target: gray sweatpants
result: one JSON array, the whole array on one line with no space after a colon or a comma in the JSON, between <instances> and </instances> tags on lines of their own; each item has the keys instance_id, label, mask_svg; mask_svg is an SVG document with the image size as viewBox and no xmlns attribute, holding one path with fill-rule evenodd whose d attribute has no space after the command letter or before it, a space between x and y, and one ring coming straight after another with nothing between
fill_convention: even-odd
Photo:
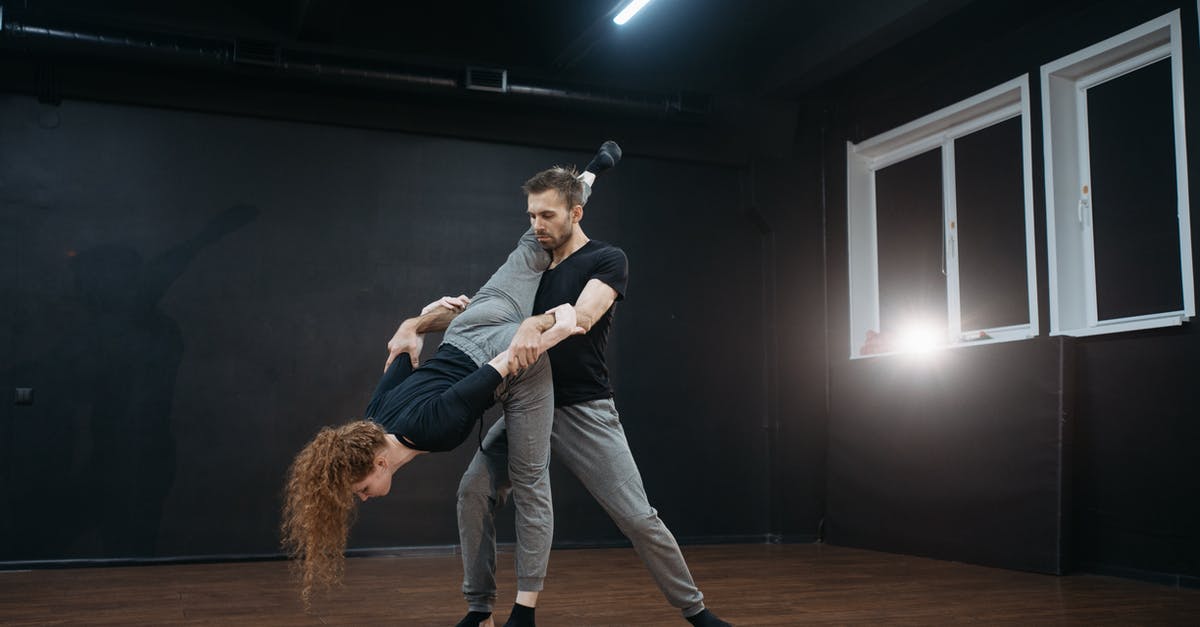
<instances>
[{"instance_id":1,"label":"gray sweatpants","mask_svg":"<svg viewBox=\"0 0 1200 627\"><path fill-rule=\"evenodd\" d=\"M516 565L519 590L538 591L542 589L553 535L553 513L549 474L550 432L553 415L553 389L549 359L544 354L535 364L517 375L507 377L497 390L497 397L508 419L511 448L506 469L511 481L518 527ZM530 315L541 274L549 265L550 257L540 246L530 230L526 232L506 261L472 299L471 304L449 325L443 340L467 354L480 366L507 348L520 322Z\"/></svg>"},{"instance_id":2,"label":"gray sweatpants","mask_svg":"<svg viewBox=\"0 0 1200 627\"><path fill-rule=\"evenodd\" d=\"M703 596L696 586L676 541L647 500L641 477L628 445L614 402L610 398L556 408L551 435L552 454L579 479L631 542L666 598L687 617L704 610ZM482 451L477 451L460 484L458 495L458 518L464 565L463 592L471 611L491 611L496 597L495 570L496 547L494 517L515 485L505 470L511 465L505 461L512 455L513 424L506 416L493 425L485 439ZM518 514L517 529L519 535L521 522Z\"/></svg>"}]
</instances>

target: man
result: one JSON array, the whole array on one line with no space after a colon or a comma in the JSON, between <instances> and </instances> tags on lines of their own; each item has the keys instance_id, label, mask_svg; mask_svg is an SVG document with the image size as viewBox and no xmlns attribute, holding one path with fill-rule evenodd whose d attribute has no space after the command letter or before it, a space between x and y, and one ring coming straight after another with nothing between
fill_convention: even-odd
<instances>
[{"instance_id":1,"label":"man","mask_svg":"<svg viewBox=\"0 0 1200 627\"><path fill-rule=\"evenodd\" d=\"M344 521L336 534L326 534L327 525L305 523L318 508L310 504L308 484L322 488L331 481L326 467L351 468L351 457L368 466L358 469L350 489L363 500L389 493L392 473L423 452L453 449L465 440L471 427L493 400L500 399L510 420L514 454L505 463L518 488L515 493L518 512L517 597L506 627L534 627L534 608L544 580L552 537L553 519L548 469L553 390L548 357L516 360L508 358L508 341L531 310L541 274L551 261L531 226L508 258L474 297L445 297L423 309L421 315L404 321L389 342L385 374L366 412L372 420L389 431L370 438L364 454L345 443L359 441L359 433L370 432L361 420L337 430L325 430L301 452L293 469L317 468L317 473L291 472L307 481L289 481L289 503L284 519L300 521L292 526L304 531L315 528L345 545L345 506L323 517ZM541 214L562 204L562 190L579 192L595 178L592 174L582 182L564 171L546 188L526 191L528 214ZM564 337L584 330L576 327L572 307L564 305L553 310L565 316L556 333L546 334L546 347L537 347L538 354ZM446 331L443 343L427 365L417 370L425 331ZM307 549L310 534L290 534L284 543ZM306 463L311 457L323 462L332 457L331 463ZM301 485L293 499L291 484Z\"/></svg>"},{"instance_id":2,"label":"man","mask_svg":"<svg viewBox=\"0 0 1200 627\"><path fill-rule=\"evenodd\" d=\"M564 196L564 203L528 213L540 245L552 255L550 268L543 273L532 311L540 312L560 303L574 304L578 323L587 333L567 339L550 351L556 405L551 437L552 455L576 475L635 547L665 597L694 625L712 627L729 625L704 608L703 596L696 586L675 539L650 506L615 407L604 355L615 302L623 297L627 280L627 261L622 249L587 237L580 226L585 198L582 185ZM458 511L464 566L464 593L471 612L458 625L491 627L490 613L495 599L495 510L503 504L510 490L507 474L508 435L503 417L491 429L460 482ZM520 325L509 347L511 358L518 369L535 363L540 353L539 334L554 324L553 315L532 317ZM615 142L606 142L580 178L586 183L619 161L622 152ZM553 169L537 174L524 185L527 195L547 188L547 181L562 175Z\"/></svg>"},{"instance_id":3,"label":"man","mask_svg":"<svg viewBox=\"0 0 1200 627\"><path fill-rule=\"evenodd\" d=\"M529 356L530 339L524 341L526 350L521 359L507 359L509 340L518 328L522 316L530 313L541 275L551 261L532 225L508 260L474 299L446 297L426 307L420 317L404 321L388 344L387 376L380 389L391 389L393 371L410 372L417 367L425 331L446 331L443 345L432 362L447 366L447 354L464 363L453 371L464 374L477 365L498 397L505 399L505 414L509 416L506 438L513 440L512 455L506 461L506 479L518 485L514 498L518 506L518 594L506 627L534 627L534 612L549 553L552 519L548 474L552 388L548 357ZM528 214L567 213L564 197L571 197L581 205L596 175L588 173L577 179L573 172L555 168L541 173L544 186L526 190ZM390 474L412 456L398 440L395 447L384 448L381 469L352 486L361 498L385 494L390 486ZM447 438L450 449L466 436L462 427L473 424L471 411L460 410L461 416L441 411L430 425L440 436L428 440ZM544 346L531 347L539 355L570 327L573 332L584 332L575 327L573 309L568 304L554 309L571 314L558 334ZM512 372L498 388L489 379ZM433 381L444 381L441 368L434 368ZM507 335L497 335L497 327L507 327ZM493 365L496 372L489 374L482 364ZM488 358L492 355L505 355L503 362ZM486 392L486 386L477 386L477 392ZM419 427L429 420L409 426ZM474 401L482 406L483 398Z\"/></svg>"}]
</instances>

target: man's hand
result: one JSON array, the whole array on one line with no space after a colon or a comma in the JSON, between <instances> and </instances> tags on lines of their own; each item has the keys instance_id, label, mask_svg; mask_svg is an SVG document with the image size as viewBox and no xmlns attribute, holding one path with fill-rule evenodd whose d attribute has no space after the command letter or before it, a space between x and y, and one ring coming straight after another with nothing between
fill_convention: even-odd
<instances>
[{"instance_id":1,"label":"man's hand","mask_svg":"<svg viewBox=\"0 0 1200 627\"><path fill-rule=\"evenodd\" d=\"M445 296L425 306L421 311L421 315L429 314L441 309L445 309L456 314L461 313L466 307L470 303L470 299L465 295L460 295L456 297Z\"/></svg>"},{"instance_id":2,"label":"man's hand","mask_svg":"<svg viewBox=\"0 0 1200 627\"><path fill-rule=\"evenodd\" d=\"M542 351L541 335L543 331L553 326L554 320L553 316L545 315L541 316L534 316L523 321L517 330L508 348L509 356L509 370L514 373L521 371L536 362Z\"/></svg>"},{"instance_id":3,"label":"man's hand","mask_svg":"<svg viewBox=\"0 0 1200 627\"><path fill-rule=\"evenodd\" d=\"M507 350L509 354L508 371L515 373L521 371L536 362L541 354L568 337L587 332L577 322L575 308L569 304L562 304L550 310L545 314L531 317L522 322L515 334Z\"/></svg>"}]
</instances>

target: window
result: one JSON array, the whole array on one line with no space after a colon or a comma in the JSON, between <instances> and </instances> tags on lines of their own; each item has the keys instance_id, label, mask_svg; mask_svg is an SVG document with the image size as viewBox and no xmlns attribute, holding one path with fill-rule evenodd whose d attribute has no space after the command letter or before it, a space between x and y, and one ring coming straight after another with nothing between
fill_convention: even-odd
<instances>
[{"instance_id":1,"label":"window","mask_svg":"<svg viewBox=\"0 0 1200 627\"><path fill-rule=\"evenodd\" d=\"M1182 324L1195 314L1186 157L1180 19L1178 10L1042 67L1050 302L1052 335L1090 335Z\"/></svg>"},{"instance_id":2,"label":"window","mask_svg":"<svg viewBox=\"0 0 1200 627\"><path fill-rule=\"evenodd\" d=\"M850 273L851 357L921 348L921 344L954 346L1029 338L1038 334L1033 224L1031 149L1027 76L1022 76L974 97L847 148Z\"/></svg>"}]
</instances>

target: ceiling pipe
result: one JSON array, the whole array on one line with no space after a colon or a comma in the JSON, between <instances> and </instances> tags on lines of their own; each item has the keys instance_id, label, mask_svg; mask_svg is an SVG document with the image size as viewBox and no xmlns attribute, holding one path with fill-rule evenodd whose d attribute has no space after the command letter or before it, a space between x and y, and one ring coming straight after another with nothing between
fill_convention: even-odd
<instances>
[{"instance_id":1,"label":"ceiling pipe","mask_svg":"<svg viewBox=\"0 0 1200 627\"><path fill-rule=\"evenodd\" d=\"M640 98L636 96L616 96L576 90L560 89L530 85L508 84L508 93L580 102L607 107L640 110L667 114L676 113L707 113L701 106L685 111L683 99L677 96L671 97L659 96L652 98Z\"/></svg>"},{"instance_id":2,"label":"ceiling pipe","mask_svg":"<svg viewBox=\"0 0 1200 627\"><path fill-rule=\"evenodd\" d=\"M91 52L158 62L203 65L234 70L243 65L269 69L283 74L324 79L357 80L376 85L464 91L473 89L468 81L451 76L444 70L403 71L384 62L350 58L325 63L320 51L286 48L274 42L208 37L193 37L162 33L123 33L90 31L54 27L11 20L0 4L0 47L33 50ZM486 89L541 100L584 104L597 107L658 115L702 115L709 112L709 99L646 93L599 92L531 84L508 83L506 74L504 90Z\"/></svg>"},{"instance_id":3,"label":"ceiling pipe","mask_svg":"<svg viewBox=\"0 0 1200 627\"><path fill-rule=\"evenodd\" d=\"M213 40L167 41L140 36L94 33L15 22L10 19L3 22L0 41L5 47L13 47L43 49L53 49L57 46L64 49L105 51L117 53L138 54L150 54L163 58L173 58L207 62L215 64L227 64L230 58L230 49L221 42Z\"/></svg>"}]
</instances>

